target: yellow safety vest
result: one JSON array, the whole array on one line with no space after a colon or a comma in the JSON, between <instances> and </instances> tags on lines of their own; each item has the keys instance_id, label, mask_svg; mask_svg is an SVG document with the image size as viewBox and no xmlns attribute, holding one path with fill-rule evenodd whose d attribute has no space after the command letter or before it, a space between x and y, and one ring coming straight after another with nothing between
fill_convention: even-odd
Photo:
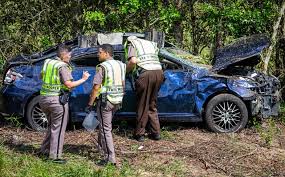
<instances>
[{"instance_id":1,"label":"yellow safety vest","mask_svg":"<svg viewBox=\"0 0 285 177\"><path fill-rule=\"evenodd\" d=\"M120 61L119 61L112 59L110 60L108 60L98 65L98 66L102 66L104 69L104 81L101 86L100 93L101 94L106 94L108 101L109 101L113 104L118 104L122 102L124 93L123 86L122 82L125 80L126 69L126 65Z\"/></svg>"},{"instance_id":2,"label":"yellow safety vest","mask_svg":"<svg viewBox=\"0 0 285 177\"><path fill-rule=\"evenodd\" d=\"M70 68L69 65L59 59L58 60L50 59L46 59L41 73L42 73L42 79L43 83L40 92L41 95L52 96L56 96L60 95L60 91L63 90L69 90L63 83L62 85L59 74L59 69L64 66L66 66Z\"/></svg>"},{"instance_id":3,"label":"yellow safety vest","mask_svg":"<svg viewBox=\"0 0 285 177\"><path fill-rule=\"evenodd\" d=\"M146 70L161 70L162 68L159 59L158 54L159 50L157 46L157 43L150 41L141 39L134 36L131 36L127 38L127 41L131 42L131 43L134 47L136 49L138 62L137 63L138 66ZM127 50L126 48L126 57L128 55ZM126 47L127 49L127 46L125 46Z\"/></svg>"}]
</instances>

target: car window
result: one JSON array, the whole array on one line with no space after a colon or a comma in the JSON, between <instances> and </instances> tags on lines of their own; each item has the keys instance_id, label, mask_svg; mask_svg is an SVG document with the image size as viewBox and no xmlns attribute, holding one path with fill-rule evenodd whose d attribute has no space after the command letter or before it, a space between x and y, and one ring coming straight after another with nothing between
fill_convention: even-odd
<instances>
[{"instance_id":1,"label":"car window","mask_svg":"<svg viewBox=\"0 0 285 177\"><path fill-rule=\"evenodd\" d=\"M100 63L98 58L97 54L91 54L87 55L78 56L75 58L71 59L71 61L74 65L79 66L96 66Z\"/></svg>"},{"instance_id":2,"label":"car window","mask_svg":"<svg viewBox=\"0 0 285 177\"><path fill-rule=\"evenodd\" d=\"M73 64L77 66L96 66L100 63L99 60L97 53L94 53L92 54L77 56L71 59L72 64ZM123 59L124 55L125 54L119 53L115 53L113 57L115 60L124 61Z\"/></svg>"}]
</instances>

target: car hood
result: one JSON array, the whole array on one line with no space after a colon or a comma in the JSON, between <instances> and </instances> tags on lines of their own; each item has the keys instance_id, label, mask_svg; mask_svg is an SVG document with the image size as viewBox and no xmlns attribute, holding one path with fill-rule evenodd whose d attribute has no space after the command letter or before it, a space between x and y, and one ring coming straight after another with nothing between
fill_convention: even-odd
<instances>
[{"instance_id":1,"label":"car hood","mask_svg":"<svg viewBox=\"0 0 285 177\"><path fill-rule=\"evenodd\" d=\"M222 48L218 49L215 58L214 56L212 71L219 72L226 69L230 69L230 67L239 66L253 66L257 65L260 61L260 55L263 49L264 49L270 45L270 40L266 35L262 34L257 34L259 35L254 35L237 39L236 41Z\"/></svg>"}]
</instances>

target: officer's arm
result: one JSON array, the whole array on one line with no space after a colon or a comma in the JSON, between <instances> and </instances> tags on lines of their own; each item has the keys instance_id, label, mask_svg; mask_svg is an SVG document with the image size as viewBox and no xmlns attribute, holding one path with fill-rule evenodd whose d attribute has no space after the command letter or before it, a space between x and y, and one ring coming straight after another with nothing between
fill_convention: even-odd
<instances>
[{"instance_id":1,"label":"officer's arm","mask_svg":"<svg viewBox=\"0 0 285 177\"><path fill-rule=\"evenodd\" d=\"M82 78L76 81L71 81L69 80L64 82L64 85L68 88L70 89L80 85L83 83L89 78L90 74L89 75L88 71L84 71L83 74Z\"/></svg>"},{"instance_id":2,"label":"officer's arm","mask_svg":"<svg viewBox=\"0 0 285 177\"><path fill-rule=\"evenodd\" d=\"M125 90L125 80L122 81L123 90Z\"/></svg>"},{"instance_id":3,"label":"officer's arm","mask_svg":"<svg viewBox=\"0 0 285 177\"><path fill-rule=\"evenodd\" d=\"M133 56L134 57L131 57L127 64L126 69L127 73L128 72L132 71L135 66L136 66L137 62L137 58Z\"/></svg>"},{"instance_id":4,"label":"officer's arm","mask_svg":"<svg viewBox=\"0 0 285 177\"><path fill-rule=\"evenodd\" d=\"M94 104L94 100L95 101L100 89L100 85L96 84L93 86L93 88L89 99L88 106L92 106Z\"/></svg>"}]
</instances>

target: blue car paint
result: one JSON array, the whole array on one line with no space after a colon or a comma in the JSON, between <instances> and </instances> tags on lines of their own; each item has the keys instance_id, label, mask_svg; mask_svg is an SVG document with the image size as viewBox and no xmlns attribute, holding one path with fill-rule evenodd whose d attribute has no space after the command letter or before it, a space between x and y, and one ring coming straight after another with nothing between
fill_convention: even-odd
<instances>
[{"instance_id":1,"label":"blue car paint","mask_svg":"<svg viewBox=\"0 0 285 177\"><path fill-rule=\"evenodd\" d=\"M164 74L165 78L165 82L162 85L158 95L158 109L163 111L159 111L161 112L170 112L168 113L175 112L188 113L192 113L194 109L194 99L195 91L193 87L189 81L186 73L182 71L165 71Z\"/></svg>"},{"instance_id":2,"label":"blue car paint","mask_svg":"<svg viewBox=\"0 0 285 177\"><path fill-rule=\"evenodd\" d=\"M84 110L87 105L88 99L89 101L89 96L91 92L93 84L93 79L96 73L96 71L95 67L77 67L72 71L72 75L74 80L78 80L82 78L83 71L88 71L90 75L89 79L86 82L79 86L72 89L69 105L72 111L70 114L71 115L71 119L75 121L79 121L85 117L85 113Z\"/></svg>"},{"instance_id":3,"label":"blue car paint","mask_svg":"<svg viewBox=\"0 0 285 177\"><path fill-rule=\"evenodd\" d=\"M17 114L22 116L24 115L24 111L29 100L33 97L39 94L41 88L42 82L40 78L40 74L42 67L41 65L34 65L36 66L28 65L22 65L14 68L15 72L19 73L24 77L16 79L13 85L5 86L2 88L2 92L6 99L7 104L6 108L9 114ZM88 71L91 75L87 82L73 89L71 93L71 100L76 100L77 104L71 107L71 109L83 111L87 103L88 95L91 91L93 78L95 74L95 67L80 67L75 69L72 73L74 80L79 80L82 76L82 71ZM78 98L82 98L84 100L79 100Z\"/></svg>"},{"instance_id":4,"label":"blue car paint","mask_svg":"<svg viewBox=\"0 0 285 177\"><path fill-rule=\"evenodd\" d=\"M30 65L23 65L15 67L14 68L15 72L19 73L24 77L16 79L13 85L7 85L2 88L2 92L5 98L6 104L5 102L5 107L8 113L11 114L17 114L22 116L24 115L25 107L30 98L37 92L40 90L42 82L40 79L40 73L42 66L38 66L38 65L34 66Z\"/></svg>"},{"instance_id":5,"label":"blue car paint","mask_svg":"<svg viewBox=\"0 0 285 177\"><path fill-rule=\"evenodd\" d=\"M184 69L176 70L165 70L164 74L165 80L158 94L158 110L160 119L187 121L202 121L202 111L209 97L218 93L229 90L235 93L241 98L248 97L249 90L244 88L236 87L232 84L227 83L228 78L212 75L208 68L197 66L188 61L188 65ZM14 68L17 73L20 73L23 77L16 80L13 84L13 86L8 86L6 90L2 92L8 102L7 103L8 110L10 114L15 113L23 116L27 104L31 97L38 95L41 87L40 73L42 66L42 62L37 65L23 65L15 67ZM95 67L75 67L72 73L74 80L81 79L83 71L88 71L91 75L87 82L73 89L71 95L70 101L71 119L74 121L82 121L85 115L84 109L87 104L92 87L93 78L95 74ZM123 117L135 117L135 94L131 82L127 78L126 83L126 93L123 104L123 109L118 112L116 116ZM74 56L86 55L86 51L94 54L95 50L87 49L79 50ZM172 57L172 61L178 58L169 54L168 57Z\"/></svg>"},{"instance_id":6,"label":"blue car paint","mask_svg":"<svg viewBox=\"0 0 285 177\"><path fill-rule=\"evenodd\" d=\"M256 60L254 56L260 56L261 52L267 47L270 45L270 38L267 37L267 35L261 34L258 34L250 36L241 38L230 44L224 47L217 49L215 56L213 60L214 61L213 66L213 71L217 71L222 70L228 67L234 63L242 62L243 61L249 63L253 61L257 61L258 62L254 64L258 64L261 60Z\"/></svg>"},{"instance_id":7,"label":"blue car paint","mask_svg":"<svg viewBox=\"0 0 285 177\"><path fill-rule=\"evenodd\" d=\"M255 92L250 90L251 86L250 82L236 78L234 79L229 79L228 82L228 86L229 90L230 90L237 95L238 95L244 99L242 100L252 100L256 98L256 94Z\"/></svg>"},{"instance_id":8,"label":"blue car paint","mask_svg":"<svg viewBox=\"0 0 285 177\"><path fill-rule=\"evenodd\" d=\"M197 93L195 98L196 106L197 109L200 115L202 114L203 109L204 105L209 97L210 96L214 95L215 93L219 93L227 90L227 87L225 83L215 78L208 77L204 77L196 80L197 86Z\"/></svg>"}]
</instances>

